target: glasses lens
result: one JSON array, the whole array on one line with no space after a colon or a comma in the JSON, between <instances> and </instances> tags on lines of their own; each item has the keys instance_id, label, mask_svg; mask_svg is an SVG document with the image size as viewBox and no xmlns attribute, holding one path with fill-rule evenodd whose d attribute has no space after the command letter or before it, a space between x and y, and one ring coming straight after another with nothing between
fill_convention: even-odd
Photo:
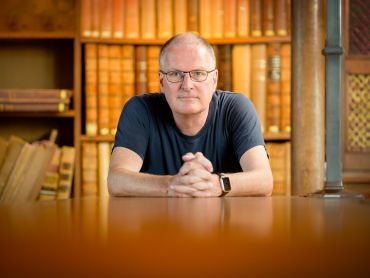
<instances>
[{"instance_id":1,"label":"glasses lens","mask_svg":"<svg viewBox=\"0 0 370 278\"><path fill-rule=\"evenodd\" d=\"M208 74L207 71L199 70L195 71L191 71L190 73L190 76L192 80L200 82L200 81L204 81L207 77Z\"/></svg>"},{"instance_id":2,"label":"glasses lens","mask_svg":"<svg viewBox=\"0 0 370 278\"><path fill-rule=\"evenodd\" d=\"M179 82L181 81L183 77L183 73L179 71L171 71L167 73L167 77L170 82Z\"/></svg>"}]
</instances>

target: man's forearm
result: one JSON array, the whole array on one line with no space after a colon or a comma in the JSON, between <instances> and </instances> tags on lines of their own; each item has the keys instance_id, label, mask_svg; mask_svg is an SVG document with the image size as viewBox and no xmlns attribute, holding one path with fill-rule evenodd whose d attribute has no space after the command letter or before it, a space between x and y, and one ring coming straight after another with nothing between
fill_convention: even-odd
<instances>
[{"instance_id":1,"label":"man's forearm","mask_svg":"<svg viewBox=\"0 0 370 278\"><path fill-rule=\"evenodd\" d=\"M168 187L171 176L155 175L148 174L135 172L129 170L123 169L117 169L115 170L110 170L108 176L108 190L112 196L146 196L163 197L168 196Z\"/></svg>"}]
</instances>

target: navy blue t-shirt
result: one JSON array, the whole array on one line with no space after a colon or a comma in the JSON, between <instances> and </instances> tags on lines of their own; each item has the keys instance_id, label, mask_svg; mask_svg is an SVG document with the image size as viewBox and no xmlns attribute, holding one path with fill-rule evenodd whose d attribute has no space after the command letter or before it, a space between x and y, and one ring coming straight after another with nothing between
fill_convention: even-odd
<instances>
[{"instance_id":1,"label":"navy blue t-shirt","mask_svg":"<svg viewBox=\"0 0 370 278\"><path fill-rule=\"evenodd\" d=\"M128 101L123 110L119 122L114 147L125 147L137 153L143 160L141 172L164 175L176 175L183 164L182 156L189 152L195 153L200 152L211 161L215 172L225 172L229 173L242 171L239 162L242 155L249 149L255 146L264 144L260 123L255 110L250 100L241 94L216 90L211 100L208 117L205 124L198 134L191 136L184 135L176 126L172 113L164 95L160 93L135 96Z\"/></svg>"}]
</instances>

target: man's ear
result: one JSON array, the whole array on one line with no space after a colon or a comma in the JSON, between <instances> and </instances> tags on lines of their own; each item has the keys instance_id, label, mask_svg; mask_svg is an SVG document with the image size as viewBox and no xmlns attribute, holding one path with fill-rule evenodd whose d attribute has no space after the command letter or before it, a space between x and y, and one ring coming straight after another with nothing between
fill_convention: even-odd
<instances>
[{"instance_id":1,"label":"man's ear","mask_svg":"<svg viewBox=\"0 0 370 278\"><path fill-rule=\"evenodd\" d=\"M163 76L160 72L158 73L159 77L160 86L163 87L164 77Z\"/></svg>"},{"instance_id":2,"label":"man's ear","mask_svg":"<svg viewBox=\"0 0 370 278\"><path fill-rule=\"evenodd\" d=\"M218 69L216 69L213 75L213 81L215 88L217 87L218 77Z\"/></svg>"}]
</instances>

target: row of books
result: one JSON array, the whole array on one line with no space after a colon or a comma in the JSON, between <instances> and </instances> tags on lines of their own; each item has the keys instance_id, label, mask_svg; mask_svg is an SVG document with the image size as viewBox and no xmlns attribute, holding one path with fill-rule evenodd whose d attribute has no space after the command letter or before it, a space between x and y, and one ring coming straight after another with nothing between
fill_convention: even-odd
<instances>
[{"instance_id":1,"label":"row of books","mask_svg":"<svg viewBox=\"0 0 370 278\"><path fill-rule=\"evenodd\" d=\"M22 111L45 112L63 112L69 110L71 101L72 94L72 90L62 89L0 89L0 111L17 111L24 112Z\"/></svg>"},{"instance_id":2,"label":"row of books","mask_svg":"<svg viewBox=\"0 0 370 278\"><path fill-rule=\"evenodd\" d=\"M156 39L166 39L177 33L188 31L197 32L207 38L229 38L255 36L287 36L289 31L290 0L82 0L81 13L81 32L83 37L101 38Z\"/></svg>"},{"instance_id":3,"label":"row of books","mask_svg":"<svg viewBox=\"0 0 370 278\"><path fill-rule=\"evenodd\" d=\"M90 136L115 134L118 121L123 105L132 96L150 92L159 92L159 46L151 46L115 45L88 43L85 47L85 124L86 134ZM219 70L218 88L242 93L252 100L260 117L263 130L267 132L290 132L290 112L291 98L290 75L291 51L290 44L284 43L261 44L214 45L217 61L217 66Z\"/></svg>"},{"instance_id":4,"label":"row of books","mask_svg":"<svg viewBox=\"0 0 370 278\"><path fill-rule=\"evenodd\" d=\"M11 136L8 141L0 137L0 203L6 204L40 200L61 199L66 199L70 197L72 184L75 159L75 148L67 146L59 147L51 140L37 141L29 143L20 138L15 136Z\"/></svg>"}]
</instances>

